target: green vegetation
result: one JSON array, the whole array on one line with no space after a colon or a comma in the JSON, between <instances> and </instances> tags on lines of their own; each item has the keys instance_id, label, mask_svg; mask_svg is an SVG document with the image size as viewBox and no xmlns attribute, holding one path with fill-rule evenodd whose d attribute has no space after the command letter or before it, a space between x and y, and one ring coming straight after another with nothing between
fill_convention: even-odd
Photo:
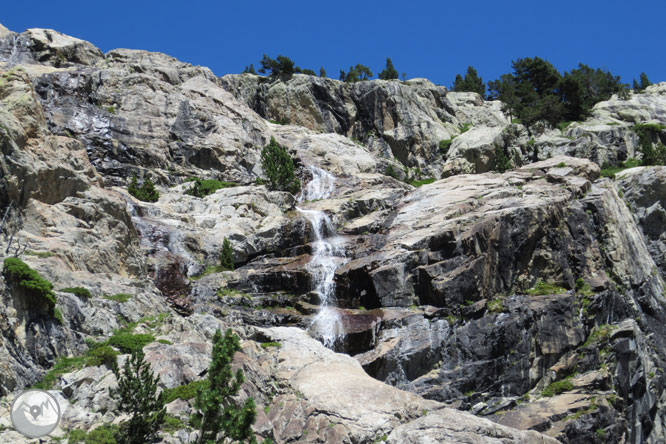
<instances>
[{"instance_id":1,"label":"green vegetation","mask_svg":"<svg viewBox=\"0 0 666 444\"><path fill-rule=\"evenodd\" d=\"M179 418L170 414L166 414L164 418L164 422L161 428L161 430L167 433L173 433L179 430L187 428L186 424Z\"/></svg>"},{"instance_id":2,"label":"green vegetation","mask_svg":"<svg viewBox=\"0 0 666 444\"><path fill-rule=\"evenodd\" d=\"M109 368L113 368L113 367L117 362L117 357L119 353L111 347L107 345L103 345L96 348L90 349L87 353L85 361L84 361L86 366L97 366L104 365Z\"/></svg>"},{"instance_id":3,"label":"green vegetation","mask_svg":"<svg viewBox=\"0 0 666 444\"><path fill-rule=\"evenodd\" d=\"M57 360L55 364L44 376L41 381L35 384L34 388L45 390L51 389L60 376L81 368L85 366L85 359L84 355L79 357L62 357Z\"/></svg>"},{"instance_id":4,"label":"green vegetation","mask_svg":"<svg viewBox=\"0 0 666 444\"><path fill-rule=\"evenodd\" d=\"M117 293L119 294L103 296L105 299L114 301L122 303L127 302L132 296L132 295L124 293Z\"/></svg>"},{"instance_id":5,"label":"green vegetation","mask_svg":"<svg viewBox=\"0 0 666 444\"><path fill-rule=\"evenodd\" d=\"M106 111L111 114L116 114L116 110L114 106L108 106L107 108L106 106Z\"/></svg>"},{"instance_id":6,"label":"green vegetation","mask_svg":"<svg viewBox=\"0 0 666 444\"><path fill-rule=\"evenodd\" d=\"M501 75L499 79L488 83L489 94L488 98L492 100L502 100L511 118L516 117L528 128L538 121L546 121L554 126L561 122L581 121L588 116L594 104L610 98L612 94L618 93L626 97L628 86L622 83L619 76L613 76L610 72L600 69L594 69L581 63L577 68L562 74L548 61L537 57L519 59L512 62L513 72Z\"/></svg>"},{"instance_id":7,"label":"green vegetation","mask_svg":"<svg viewBox=\"0 0 666 444\"><path fill-rule=\"evenodd\" d=\"M654 123L645 123L641 124L636 124L633 128L639 139L639 146L642 156L641 165L645 166L662 165L666 165L666 148L660 139L660 133L666 129L666 126Z\"/></svg>"},{"instance_id":8,"label":"green vegetation","mask_svg":"<svg viewBox=\"0 0 666 444\"><path fill-rule=\"evenodd\" d=\"M464 78L459 74L456 76L453 87L453 90L457 92L475 92L479 94L483 97L485 96L486 86L481 77L479 77L477 71L472 66L468 66L467 71Z\"/></svg>"},{"instance_id":9,"label":"green vegetation","mask_svg":"<svg viewBox=\"0 0 666 444\"><path fill-rule=\"evenodd\" d=\"M453 137L452 139L448 139L442 140L439 143L439 148L442 155L446 156L451 145L453 141Z\"/></svg>"},{"instance_id":10,"label":"green vegetation","mask_svg":"<svg viewBox=\"0 0 666 444\"><path fill-rule=\"evenodd\" d=\"M260 344L261 347L265 349L272 347L280 348L281 346L282 345L278 342L264 342Z\"/></svg>"},{"instance_id":11,"label":"green vegetation","mask_svg":"<svg viewBox=\"0 0 666 444\"><path fill-rule=\"evenodd\" d=\"M142 350L145 345L155 341L155 337L150 334L134 334L120 330L107 340L107 344L111 345L126 353L134 353Z\"/></svg>"},{"instance_id":12,"label":"green vegetation","mask_svg":"<svg viewBox=\"0 0 666 444\"><path fill-rule=\"evenodd\" d=\"M141 186L139 186L137 180L136 176L133 176L130 185L128 186L128 190L129 194L142 201L149 202L156 202L159 198L159 194L150 178L146 178L146 179Z\"/></svg>"},{"instance_id":13,"label":"green vegetation","mask_svg":"<svg viewBox=\"0 0 666 444\"><path fill-rule=\"evenodd\" d=\"M585 282L582 278L578 278L575 283L575 289L577 294L580 294L587 297L592 296L594 293L591 289L589 284Z\"/></svg>"},{"instance_id":14,"label":"green vegetation","mask_svg":"<svg viewBox=\"0 0 666 444\"><path fill-rule=\"evenodd\" d=\"M276 59L272 59L265 54L260 62L261 67L257 72L264 74L268 74L272 77L279 77L290 78L295 72L294 62L286 56L278 55Z\"/></svg>"},{"instance_id":15,"label":"green vegetation","mask_svg":"<svg viewBox=\"0 0 666 444\"><path fill-rule=\"evenodd\" d=\"M399 75L393 64L391 59L387 57L386 61L386 65L385 69L380 72L378 76L379 79L387 80L398 79Z\"/></svg>"},{"instance_id":16,"label":"green vegetation","mask_svg":"<svg viewBox=\"0 0 666 444\"><path fill-rule=\"evenodd\" d=\"M87 433L85 431L78 429L71 430L68 435L68 440L69 444L81 443L86 444L117 444L116 438L119 428L117 425L102 425Z\"/></svg>"},{"instance_id":17,"label":"green vegetation","mask_svg":"<svg viewBox=\"0 0 666 444\"><path fill-rule=\"evenodd\" d=\"M495 170L500 173L503 173L513 167L510 157L507 154L505 148L498 145L496 145L494 150L495 160Z\"/></svg>"},{"instance_id":18,"label":"green vegetation","mask_svg":"<svg viewBox=\"0 0 666 444\"><path fill-rule=\"evenodd\" d=\"M601 342L607 340L610 336L613 330L613 326L606 324L602 324L602 325L595 327L592 331L583 345L585 347L592 345L594 343Z\"/></svg>"},{"instance_id":19,"label":"green vegetation","mask_svg":"<svg viewBox=\"0 0 666 444\"><path fill-rule=\"evenodd\" d=\"M220 265L223 269L230 270L234 270L233 249L229 240L225 237L223 242L223 246L220 258Z\"/></svg>"},{"instance_id":20,"label":"green vegetation","mask_svg":"<svg viewBox=\"0 0 666 444\"><path fill-rule=\"evenodd\" d=\"M208 390L210 382L207 380L201 380L195 381L174 388L168 389L170 388L164 389L165 405L177 399L186 400L195 398L197 391L201 390L203 391Z\"/></svg>"},{"instance_id":21,"label":"green vegetation","mask_svg":"<svg viewBox=\"0 0 666 444\"><path fill-rule=\"evenodd\" d=\"M373 76L371 70L366 66L360 64L356 64L356 66L350 66L349 70L346 74L344 70L340 70L340 74L339 79L347 83L350 83L367 80Z\"/></svg>"},{"instance_id":22,"label":"green vegetation","mask_svg":"<svg viewBox=\"0 0 666 444\"><path fill-rule=\"evenodd\" d=\"M470 123L464 123L460 128L460 133L462 134L468 131L473 125Z\"/></svg>"},{"instance_id":23,"label":"green vegetation","mask_svg":"<svg viewBox=\"0 0 666 444\"><path fill-rule=\"evenodd\" d=\"M568 377L564 379L552 383L542 391L542 396L547 397L551 397L562 393L568 391L573 390L573 385L571 381L572 377Z\"/></svg>"},{"instance_id":24,"label":"green vegetation","mask_svg":"<svg viewBox=\"0 0 666 444\"><path fill-rule=\"evenodd\" d=\"M386 169L384 174L395 179L400 180L400 177L397 171L392 164L389 164Z\"/></svg>"},{"instance_id":25,"label":"green vegetation","mask_svg":"<svg viewBox=\"0 0 666 444\"><path fill-rule=\"evenodd\" d=\"M561 294L566 292L567 290L552 283L547 283L541 280L538 280L534 287L526 291L526 294L531 295L544 295Z\"/></svg>"},{"instance_id":26,"label":"green vegetation","mask_svg":"<svg viewBox=\"0 0 666 444\"><path fill-rule=\"evenodd\" d=\"M565 168L567 166L565 162L560 162L555 166L558 168Z\"/></svg>"},{"instance_id":27,"label":"green vegetation","mask_svg":"<svg viewBox=\"0 0 666 444\"><path fill-rule=\"evenodd\" d=\"M192 178L187 181L192 181L193 183L192 187L185 191L185 193L199 198L203 198L211 194L220 189L231 187L235 187L237 184L230 182L221 181L214 179L210 179L202 180L198 178Z\"/></svg>"},{"instance_id":28,"label":"green vegetation","mask_svg":"<svg viewBox=\"0 0 666 444\"><path fill-rule=\"evenodd\" d=\"M61 313L55 307L57 301L55 293L53 291L53 285L48 281L41 277L41 275L18 258L10 257L3 260L3 274L7 282L17 286L23 290L27 294L37 298L43 301L47 304L50 314L62 324L63 322Z\"/></svg>"},{"instance_id":29,"label":"green vegetation","mask_svg":"<svg viewBox=\"0 0 666 444\"><path fill-rule=\"evenodd\" d=\"M427 179L415 180L411 180L410 179L409 184L417 188L423 185L432 183L437 179L433 178L425 178Z\"/></svg>"},{"instance_id":30,"label":"green vegetation","mask_svg":"<svg viewBox=\"0 0 666 444\"><path fill-rule=\"evenodd\" d=\"M491 299L487 304L487 310L492 313L500 313L505 311L505 308L503 303L504 297L505 296L498 296L498 297Z\"/></svg>"},{"instance_id":31,"label":"green vegetation","mask_svg":"<svg viewBox=\"0 0 666 444\"><path fill-rule=\"evenodd\" d=\"M648 78L648 76L643 72L639 75L640 81L641 82L637 82L636 79L633 79L633 88L634 92L638 93L642 93L646 88L652 84Z\"/></svg>"},{"instance_id":32,"label":"green vegetation","mask_svg":"<svg viewBox=\"0 0 666 444\"><path fill-rule=\"evenodd\" d=\"M272 136L270 143L262 149L261 156L261 160L262 168L268 179L268 187L272 190L276 190L287 191L293 194L297 193L301 187L300 181L295 177L293 160L285 148L279 145Z\"/></svg>"},{"instance_id":33,"label":"green vegetation","mask_svg":"<svg viewBox=\"0 0 666 444\"><path fill-rule=\"evenodd\" d=\"M164 393L157 394L159 378L153 374L149 364L144 361L144 355L141 348L132 352L131 357L126 360L122 372L115 365L113 370L118 380L118 388L110 391L112 397L118 401L118 408L120 412L131 414L130 419L120 425L118 432L118 440L127 444L143 444L154 439L164 421L166 410L164 406Z\"/></svg>"},{"instance_id":34,"label":"green vegetation","mask_svg":"<svg viewBox=\"0 0 666 444\"><path fill-rule=\"evenodd\" d=\"M49 251L43 252L37 252L29 250L26 250L24 254L34 256L41 258L48 258L54 256L55 256L55 254Z\"/></svg>"},{"instance_id":35,"label":"green vegetation","mask_svg":"<svg viewBox=\"0 0 666 444\"><path fill-rule=\"evenodd\" d=\"M80 298L87 299L91 298L91 294L89 290L85 288L79 287L67 287L69 288L64 288L59 290L59 291L73 294Z\"/></svg>"},{"instance_id":36,"label":"green vegetation","mask_svg":"<svg viewBox=\"0 0 666 444\"><path fill-rule=\"evenodd\" d=\"M640 166L640 161L636 159L630 158L623 162L618 166L611 166L606 162L602 165L600 175L603 177L608 177L612 179L615 179L616 174L625 169L632 168Z\"/></svg>"},{"instance_id":37,"label":"green vegetation","mask_svg":"<svg viewBox=\"0 0 666 444\"><path fill-rule=\"evenodd\" d=\"M251 426L256 420L256 410L254 400L250 397L241 405L234 400L244 380L243 372L239 369L234 375L231 366L234 354L241 349L239 339L229 328L223 337L218 329L214 336L212 358L208 373L209 386L207 390L198 390L194 404L195 413L192 419L194 425L200 429L199 443L220 442L226 440L255 442Z\"/></svg>"},{"instance_id":38,"label":"green vegetation","mask_svg":"<svg viewBox=\"0 0 666 444\"><path fill-rule=\"evenodd\" d=\"M163 344L167 345L171 345L174 344L170 341L166 339L157 339L157 342Z\"/></svg>"}]
</instances>

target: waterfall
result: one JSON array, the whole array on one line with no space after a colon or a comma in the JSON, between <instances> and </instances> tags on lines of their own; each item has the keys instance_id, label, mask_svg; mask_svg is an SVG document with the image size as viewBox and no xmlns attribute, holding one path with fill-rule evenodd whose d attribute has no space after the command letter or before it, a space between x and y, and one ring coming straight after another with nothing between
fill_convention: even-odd
<instances>
[{"instance_id":1,"label":"waterfall","mask_svg":"<svg viewBox=\"0 0 666 444\"><path fill-rule=\"evenodd\" d=\"M310 332L316 337L320 338L326 347L333 349L337 341L344 337L344 329L340 315L336 308L335 287L335 270L346 261L344 250L344 238L335 235L335 229L328 215L322 211L297 207L297 209L310 223L314 237L312 257L307 267L313 279L314 289L320 299L320 309L309 327ZM322 169L310 165L308 169L312 176L312 180L306 185L299 196L299 202L323 199L329 198L335 189L335 177Z\"/></svg>"}]
</instances>

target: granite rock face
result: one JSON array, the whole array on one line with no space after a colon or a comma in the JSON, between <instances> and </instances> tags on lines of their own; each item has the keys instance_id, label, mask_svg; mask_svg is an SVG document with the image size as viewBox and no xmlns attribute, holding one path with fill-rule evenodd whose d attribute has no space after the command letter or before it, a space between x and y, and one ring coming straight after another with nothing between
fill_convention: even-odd
<instances>
[{"instance_id":1,"label":"granite rock face","mask_svg":"<svg viewBox=\"0 0 666 444\"><path fill-rule=\"evenodd\" d=\"M17 256L54 285L61 321L50 314L47 305L2 276L0 286L0 441L27 443L4 419L17 392L39 381L59 361L52 388L67 409L56 436L65 439L69 430L121 422L108 391L117 383L108 366L85 359L91 348L123 331L155 338L143 349L163 388L175 388L206 377L214 330L232 328L243 342L233 364L247 375L239 398L253 397L257 403L256 436L284 443L569 442L656 443L664 441L666 362L663 223L665 193L662 167L636 168L619 173L616 180L600 177L600 165L640 156L636 123L666 123L665 86L656 84L642 93L598 103L589 119L560 129L511 123L498 102L488 102L475 93L454 93L423 79L348 83L305 75L278 80L247 74L216 77L206 68L186 64L164 54L122 49L103 54L90 43L49 30L32 29L19 34L0 27L0 245L1 257ZM263 177L259 155L272 136L292 154L300 181L311 190L297 195L267 189L256 180ZM335 307L329 307L344 333L327 350L312 325L321 313L321 270L312 265L327 249ZM132 177L154 180L160 195L157 202L141 202L126 191ZM206 197L192 196L190 177L231 182ZM198 434L184 424L160 437L166 443L194 443ZM191 399L170 402L168 413L185 421L193 410ZM219 261L225 238L231 242L235 270L223 270ZM70 287L85 287L91 296L71 294Z\"/></svg>"}]
</instances>

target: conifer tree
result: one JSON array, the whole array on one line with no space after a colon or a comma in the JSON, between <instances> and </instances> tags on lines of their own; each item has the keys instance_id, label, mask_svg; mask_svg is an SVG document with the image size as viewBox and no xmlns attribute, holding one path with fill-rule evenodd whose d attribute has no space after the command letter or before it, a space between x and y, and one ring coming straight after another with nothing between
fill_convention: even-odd
<instances>
[{"instance_id":1,"label":"conifer tree","mask_svg":"<svg viewBox=\"0 0 666 444\"><path fill-rule=\"evenodd\" d=\"M477 71L472 66L468 66L466 74L463 78L459 73L456 77L454 83L453 90L457 92L475 92L479 94L484 98L486 88L485 84L482 79L478 75Z\"/></svg>"},{"instance_id":2,"label":"conifer tree","mask_svg":"<svg viewBox=\"0 0 666 444\"><path fill-rule=\"evenodd\" d=\"M220 262L222 267L228 270L234 270L233 250L230 241L225 236L223 243L223 245Z\"/></svg>"},{"instance_id":3,"label":"conifer tree","mask_svg":"<svg viewBox=\"0 0 666 444\"><path fill-rule=\"evenodd\" d=\"M300 190L300 181L295 177L294 170L293 160L285 148L279 145L272 136L270 143L262 149L261 156L261 160L262 168L268 179L268 184L270 189L275 190L287 191L293 194Z\"/></svg>"},{"instance_id":4,"label":"conifer tree","mask_svg":"<svg viewBox=\"0 0 666 444\"><path fill-rule=\"evenodd\" d=\"M122 444L144 444L154 439L164 421L166 410L164 406L164 394L157 395L157 387L159 378L153 374L149 363L145 362L143 351L140 349L133 352L131 356L126 360L121 373L116 365L113 365L113 371L118 380L118 388L111 391L111 396L118 400L118 410L132 415L130 419L121 425L118 434L118 442Z\"/></svg>"},{"instance_id":5,"label":"conifer tree","mask_svg":"<svg viewBox=\"0 0 666 444\"><path fill-rule=\"evenodd\" d=\"M226 330L224 338L218 328L214 336L213 341L212 359L208 372L209 387L198 390L194 405L197 412L194 416L194 424L198 426L201 432L197 444L207 444L222 443L226 441L256 443L251 427L256 418L256 407L252 398L248 398L241 406L233 398L237 395L244 380L243 372L239 369L235 374L232 370L231 364L235 353L240 350L239 338L230 329Z\"/></svg>"},{"instance_id":6,"label":"conifer tree","mask_svg":"<svg viewBox=\"0 0 666 444\"><path fill-rule=\"evenodd\" d=\"M398 79L399 75L393 64L391 59L387 57L386 61L386 65L385 69L381 71L379 75L379 79L388 80L394 79Z\"/></svg>"}]
</instances>

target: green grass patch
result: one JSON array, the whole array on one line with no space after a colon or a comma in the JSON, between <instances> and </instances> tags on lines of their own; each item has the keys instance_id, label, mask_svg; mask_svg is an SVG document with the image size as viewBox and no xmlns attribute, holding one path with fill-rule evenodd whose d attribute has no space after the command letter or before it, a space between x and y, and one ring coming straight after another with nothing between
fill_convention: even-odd
<instances>
[{"instance_id":1,"label":"green grass patch","mask_svg":"<svg viewBox=\"0 0 666 444\"><path fill-rule=\"evenodd\" d=\"M108 344L113 346L125 353L131 353L143 349L144 346L155 341L155 337L150 334L135 334L123 332L116 333L108 340Z\"/></svg>"},{"instance_id":2,"label":"green grass patch","mask_svg":"<svg viewBox=\"0 0 666 444\"><path fill-rule=\"evenodd\" d=\"M170 414L166 414L164 418L164 422L161 427L161 430L167 433L172 434L179 430L188 428L188 426L179 418Z\"/></svg>"},{"instance_id":3,"label":"green grass patch","mask_svg":"<svg viewBox=\"0 0 666 444\"><path fill-rule=\"evenodd\" d=\"M573 385L571 381L571 377L564 378L566 379L558 381L552 383L542 391L542 396L547 397L551 397L563 393L567 391L573 390Z\"/></svg>"},{"instance_id":4,"label":"green grass patch","mask_svg":"<svg viewBox=\"0 0 666 444\"><path fill-rule=\"evenodd\" d=\"M29 250L26 250L25 253L26 255L35 256L41 258L48 258L54 256L55 256L55 254L49 251L43 252L37 252Z\"/></svg>"},{"instance_id":5,"label":"green grass patch","mask_svg":"<svg viewBox=\"0 0 666 444\"><path fill-rule=\"evenodd\" d=\"M41 381L35 384L33 387L38 389L47 390L52 388L59 377L64 374L77 370L85 366L86 358L85 356L79 356L77 357L62 357L57 360L55 364L44 376Z\"/></svg>"},{"instance_id":6,"label":"green grass patch","mask_svg":"<svg viewBox=\"0 0 666 444\"><path fill-rule=\"evenodd\" d=\"M104 296L104 300L105 299L121 303L124 303L128 301L132 296L132 295L124 293L117 293L119 294L112 295L108 295Z\"/></svg>"},{"instance_id":7,"label":"green grass patch","mask_svg":"<svg viewBox=\"0 0 666 444\"><path fill-rule=\"evenodd\" d=\"M655 134L660 132L666 129L666 125L661 124L657 123L640 123L633 126L634 132L650 132Z\"/></svg>"},{"instance_id":8,"label":"green grass patch","mask_svg":"<svg viewBox=\"0 0 666 444\"><path fill-rule=\"evenodd\" d=\"M267 349L271 347L281 348L281 344L278 342L264 342L260 344L262 348Z\"/></svg>"},{"instance_id":9,"label":"green grass patch","mask_svg":"<svg viewBox=\"0 0 666 444\"><path fill-rule=\"evenodd\" d=\"M591 289L590 285L583 280L582 278L578 278L575 283L575 289L577 294L580 294L586 297L590 297L590 296L594 295L594 293Z\"/></svg>"},{"instance_id":10,"label":"green grass patch","mask_svg":"<svg viewBox=\"0 0 666 444\"><path fill-rule=\"evenodd\" d=\"M558 168L565 168L567 166L565 162L560 162L555 166Z\"/></svg>"},{"instance_id":11,"label":"green grass patch","mask_svg":"<svg viewBox=\"0 0 666 444\"><path fill-rule=\"evenodd\" d=\"M187 180L193 182L192 187L185 191L185 194L191 195L196 197L203 198L211 194L220 189L238 186L236 183L221 181L214 179L207 179L203 180L195 177Z\"/></svg>"},{"instance_id":12,"label":"green grass patch","mask_svg":"<svg viewBox=\"0 0 666 444\"><path fill-rule=\"evenodd\" d=\"M174 344L170 341L166 339L158 339L157 342L166 345L172 345Z\"/></svg>"},{"instance_id":13,"label":"green grass patch","mask_svg":"<svg viewBox=\"0 0 666 444\"><path fill-rule=\"evenodd\" d=\"M196 395L199 389L203 390L207 390L209 386L209 382L207 379L205 380L194 381L174 388L170 388L164 389L165 399L165 403L169 403L177 399L186 400L193 399Z\"/></svg>"},{"instance_id":14,"label":"green grass patch","mask_svg":"<svg viewBox=\"0 0 666 444\"><path fill-rule=\"evenodd\" d=\"M89 290L85 288L81 287L67 287L69 288L64 288L59 290L59 291L73 294L79 298L88 299L92 296Z\"/></svg>"},{"instance_id":15,"label":"green grass patch","mask_svg":"<svg viewBox=\"0 0 666 444\"><path fill-rule=\"evenodd\" d=\"M630 158L623 162L619 165L613 166L607 163L607 162L602 165L600 173L601 177L607 177L613 179L615 179L616 174L626 169L635 167L640 166L641 163L638 159Z\"/></svg>"},{"instance_id":16,"label":"green grass patch","mask_svg":"<svg viewBox=\"0 0 666 444\"><path fill-rule=\"evenodd\" d=\"M472 126L472 124L471 123L467 123L463 125L462 125L460 129L460 134L462 134L468 131Z\"/></svg>"},{"instance_id":17,"label":"green grass patch","mask_svg":"<svg viewBox=\"0 0 666 444\"><path fill-rule=\"evenodd\" d=\"M117 444L116 437L119 429L119 425L103 425L96 428L88 433L80 429L72 429L67 436L69 444L75 444L79 443L86 444Z\"/></svg>"},{"instance_id":18,"label":"green grass patch","mask_svg":"<svg viewBox=\"0 0 666 444\"><path fill-rule=\"evenodd\" d=\"M592 331L583 345L585 347L592 345L594 343L601 342L607 340L610 336L613 330L613 326L606 324L602 324L602 325L595 327Z\"/></svg>"},{"instance_id":19,"label":"green grass patch","mask_svg":"<svg viewBox=\"0 0 666 444\"><path fill-rule=\"evenodd\" d=\"M487 303L487 310L492 313L500 313L505 311L505 308L503 302L504 297L501 296L494 298Z\"/></svg>"},{"instance_id":20,"label":"green grass patch","mask_svg":"<svg viewBox=\"0 0 666 444\"><path fill-rule=\"evenodd\" d=\"M538 280L534 287L526 291L526 294L531 295L544 295L561 294L566 292L567 290L552 283L548 283L541 280Z\"/></svg>"},{"instance_id":21,"label":"green grass patch","mask_svg":"<svg viewBox=\"0 0 666 444\"><path fill-rule=\"evenodd\" d=\"M200 279L211 274L219 273L224 271L228 271L228 269L219 265L210 265L205 268L201 273L195 276L190 277L189 279L195 281Z\"/></svg>"},{"instance_id":22,"label":"green grass patch","mask_svg":"<svg viewBox=\"0 0 666 444\"><path fill-rule=\"evenodd\" d=\"M411 180L410 179L409 184L417 188L423 185L432 183L437 179L433 178L426 178L428 179L416 180Z\"/></svg>"}]
</instances>

